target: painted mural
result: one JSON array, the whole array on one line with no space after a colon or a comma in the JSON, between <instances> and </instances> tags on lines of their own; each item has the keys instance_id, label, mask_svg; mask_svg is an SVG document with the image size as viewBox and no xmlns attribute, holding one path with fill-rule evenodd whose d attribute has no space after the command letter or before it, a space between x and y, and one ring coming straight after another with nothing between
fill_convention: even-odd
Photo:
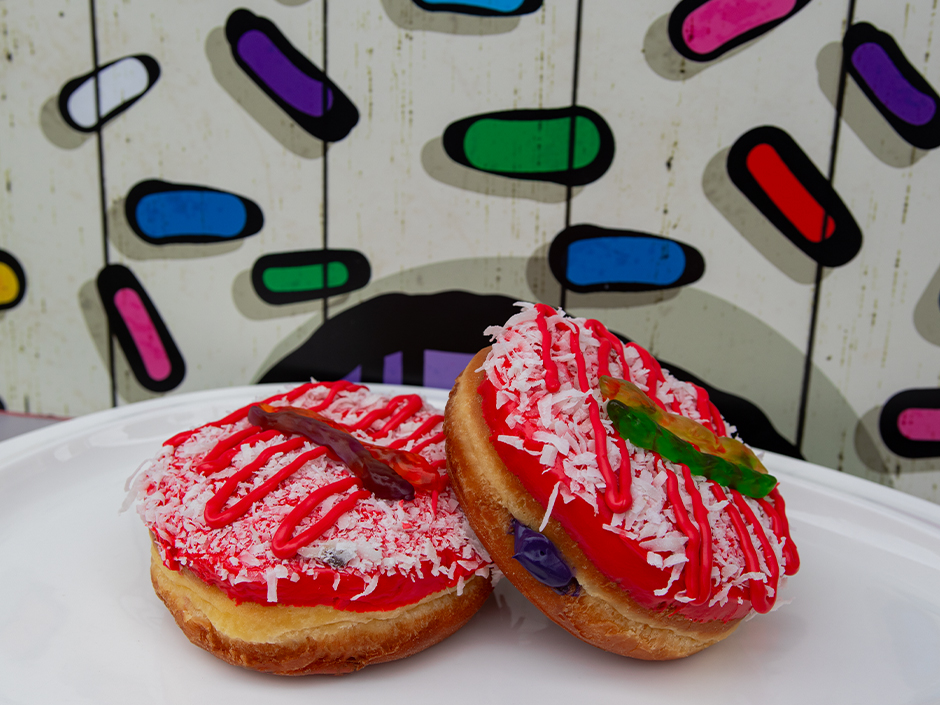
<instances>
[{"instance_id":1,"label":"painted mural","mask_svg":"<svg viewBox=\"0 0 940 705\"><path fill-rule=\"evenodd\" d=\"M485 328L510 316L518 300L539 301L603 321L622 338L645 346L679 377L700 384L753 445L830 466L940 502L940 256L933 242L940 182L940 99L931 45L937 11L932 1L790 0L573 1L265 0L231 1L48 0L2 5L0 165L0 409L72 416L158 396L247 383L334 379L446 387L486 340Z\"/></svg>"}]
</instances>

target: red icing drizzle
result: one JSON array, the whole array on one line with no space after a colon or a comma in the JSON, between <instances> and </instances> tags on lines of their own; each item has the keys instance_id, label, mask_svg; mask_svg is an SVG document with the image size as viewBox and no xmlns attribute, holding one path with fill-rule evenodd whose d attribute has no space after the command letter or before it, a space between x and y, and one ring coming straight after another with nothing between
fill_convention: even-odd
<instances>
[{"instance_id":1,"label":"red icing drizzle","mask_svg":"<svg viewBox=\"0 0 940 705\"><path fill-rule=\"evenodd\" d=\"M728 500L725 511L730 519L743 553L746 572L761 573L758 556L747 527L752 531L764 556L773 597L768 596L767 586L762 580L750 579L748 594L741 594L740 588L732 587L724 608L706 606L712 595L712 536L706 508L689 469L682 465L684 487L692 502L691 518L680 495L678 476L657 460L657 465L666 470L666 493L676 518L677 527L688 539L686 546L687 561L682 578L669 594L681 592L678 583L683 582L690 603L678 603L677 611L691 618L728 619L745 614L731 602L735 596L748 598L756 611L767 612L772 608L776 595L779 576L779 566L768 537L750 506L736 491L729 500L717 483L707 483L717 500ZM598 467L605 481L604 503L599 505L602 522L588 514L578 501L564 506L565 527L608 576L623 585L632 583L651 594L657 583L645 561L629 570L624 567L634 561L641 553L621 531L617 533L593 528L609 522L612 513L625 511L631 504L629 455L622 439L615 435L622 457L619 483L608 461L606 443L599 441L608 435L601 423L597 401L592 395L588 400L589 415L594 436ZM494 444L508 466L517 469L517 474L530 491L543 506L557 479L528 454L505 444ZM775 503L763 499L758 502L770 519L775 536L782 545L787 576L796 572L799 561L785 518L783 501L776 488L769 496ZM584 323L599 341L597 375L610 374L610 352L616 350L625 378L630 376L620 341L597 321L589 320ZM546 370L546 389L551 393L559 390L558 366L547 353L553 345L546 317L557 315L553 309L543 304L536 304L536 320L542 343L542 360ZM650 396L665 410L665 406L656 395L656 389L665 382L662 368L648 352L634 343L630 343L648 371L646 385ZM703 388L693 385L696 391L696 406L703 423L708 423L716 434L725 434L725 424ZM576 325L567 321L559 325L567 330L577 369L577 385L582 392L587 390L587 371ZM484 400L484 414L496 438L498 428L505 427L506 409L501 412L495 409L495 390L486 380L479 390ZM620 535L633 551L633 558L619 562L604 558L616 555L623 559L623 543L618 547L611 545L611 538ZM680 402L676 398L672 405L678 414Z\"/></svg>"},{"instance_id":2,"label":"red icing drizzle","mask_svg":"<svg viewBox=\"0 0 940 705\"><path fill-rule=\"evenodd\" d=\"M356 478L349 477L320 488L309 495L290 513L275 532L272 542L272 551L275 556L284 559L292 557L299 549L317 539L344 514L353 508L359 500L369 496L369 491L359 490L337 502L325 515L295 538L293 534L298 524L305 518L320 504L331 495L338 494L359 484Z\"/></svg>"},{"instance_id":3,"label":"red icing drizzle","mask_svg":"<svg viewBox=\"0 0 940 705\"><path fill-rule=\"evenodd\" d=\"M546 316L555 314L554 310L543 304L537 304L536 307L539 313L537 324L542 337L541 354L542 359L545 370L545 381L546 387L549 392L556 392L560 387L557 366L551 358L552 338L547 326Z\"/></svg>"},{"instance_id":4,"label":"red icing drizzle","mask_svg":"<svg viewBox=\"0 0 940 705\"><path fill-rule=\"evenodd\" d=\"M349 611L390 610L416 601L455 584L458 579L471 575L473 571L457 564L460 554L446 548L437 552L443 564L449 561L455 569L450 577L444 573L420 577L381 573L374 576L375 588L369 595L360 595L366 586L365 580L356 574L339 573L329 568L316 569L313 575L299 573L292 581L280 580L277 587L278 603L298 605L326 604ZM362 489L358 480L351 476L318 488L299 502L277 527L271 542L271 551L277 558L290 559L301 548L315 540L370 493ZM277 454L299 450L310 441L303 437L295 436L265 449L251 462L228 477L206 504L204 518L209 528L218 529L229 525L244 515L287 478L309 462L329 452L326 446L318 446L302 454L230 506L226 506L238 488ZM208 475L230 466L232 460L241 448L284 435L274 429L263 431L256 425L222 439L206 454L196 470ZM388 420L377 430L368 431L373 438L384 437L410 418L424 406L419 396L406 395L391 399L385 406L368 414L355 424L355 429L365 429L383 418ZM210 567L189 559L185 564L204 581L218 586L236 601L267 602L268 584L255 581L231 583L216 576ZM433 433L444 417L434 414L406 438L397 440L386 448L360 440L372 452L416 454L422 449L443 440L443 432ZM260 403L293 401L317 385L330 387L327 397L309 410L318 411L327 408L341 391L363 388L344 381L333 383L311 383L269 398ZM223 426L241 421L255 404L249 404L220 420L173 437L164 444L177 448L202 428ZM296 536L297 526L329 497L354 490L338 501L321 517ZM179 569L178 552L172 543L158 538L168 568ZM445 483L438 483L427 491L433 514L437 513L438 494ZM431 433L408 452L396 450ZM430 462L422 459L428 467L441 468L445 460Z\"/></svg>"},{"instance_id":5,"label":"red icing drizzle","mask_svg":"<svg viewBox=\"0 0 940 705\"><path fill-rule=\"evenodd\" d=\"M700 536L700 545L701 555L698 560L700 575L698 579L698 585L699 591L697 596L689 595L694 597L692 604L701 605L707 602L711 596L711 570L713 561L711 528L708 521L707 512L697 487L692 478L691 472L687 466L681 465L686 490L691 499L693 507L693 513Z\"/></svg>"}]
</instances>

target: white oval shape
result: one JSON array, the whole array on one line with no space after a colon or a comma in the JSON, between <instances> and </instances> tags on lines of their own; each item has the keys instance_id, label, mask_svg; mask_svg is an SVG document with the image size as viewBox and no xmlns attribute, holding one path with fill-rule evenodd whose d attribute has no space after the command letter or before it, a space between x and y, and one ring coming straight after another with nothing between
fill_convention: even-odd
<instances>
[{"instance_id":1,"label":"white oval shape","mask_svg":"<svg viewBox=\"0 0 940 705\"><path fill-rule=\"evenodd\" d=\"M143 94L150 86L150 77L145 65L137 57L129 57L117 61L99 70L99 110L95 112L95 75L90 76L67 99L67 110L71 119L78 125L87 129L92 129L97 125L99 116L106 117L125 103Z\"/></svg>"}]
</instances>

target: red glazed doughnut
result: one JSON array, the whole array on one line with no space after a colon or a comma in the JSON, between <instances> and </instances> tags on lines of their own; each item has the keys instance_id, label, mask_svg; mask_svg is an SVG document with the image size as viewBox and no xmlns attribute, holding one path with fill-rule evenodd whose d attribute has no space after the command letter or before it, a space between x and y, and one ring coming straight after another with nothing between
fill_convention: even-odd
<instances>
[{"instance_id":1,"label":"red glazed doughnut","mask_svg":"<svg viewBox=\"0 0 940 705\"><path fill-rule=\"evenodd\" d=\"M153 538L151 574L154 587L189 640L230 663L277 674L342 673L416 653L453 633L473 615L491 591L489 558L470 530L444 474L443 417L414 394L384 398L357 384L339 382L306 384L172 438L136 481L139 511Z\"/></svg>"},{"instance_id":2,"label":"red glazed doughnut","mask_svg":"<svg viewBox=\"0 0 940 705\"><path fill-rule=\"evenodd\" d=\"M476 533L507 578L552 619L585 641L626 656L658 660L685 657L726 637L748 613L770 611L787 576L797 571L799 558L788 532L783 499L751 451L723 437L732 434L702 388L677 380L637 344L625 345L597 321L571 318L545 305L525 304L505 325L487 329L494 345L480 352L457 380L445 412L448 465L454 487ZM677 443L691 453L688 465L664 459L665 446L640 447L616 433L611 415L617 405L600 393L601 376L626 379L648 395L646 415L660 419L658 428L683 426L700 435L696 445ZM695 473L718 462L703 456L707 438L749 454L759 469L732 471L765 486L763 498L746 497L744 479L734 479L741 491Z\"/></svg>"}]
</instances>

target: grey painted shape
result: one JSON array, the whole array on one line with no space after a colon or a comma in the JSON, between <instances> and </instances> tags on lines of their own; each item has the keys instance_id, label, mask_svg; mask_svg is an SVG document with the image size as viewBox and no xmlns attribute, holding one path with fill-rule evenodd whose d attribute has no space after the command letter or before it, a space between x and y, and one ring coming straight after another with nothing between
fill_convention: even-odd
<instances>
[{"instance_id":1,"label":"grey painted shape","mask_svg":"<svg viewBox=\"0 0 940 705\"><path fill-rule=\"evenodd\" d=\"M914 325L917 331L924 339L933 344L940 346L940 268L938 268L916 304L913 314Z\"/></svg>"}]
</instances>

